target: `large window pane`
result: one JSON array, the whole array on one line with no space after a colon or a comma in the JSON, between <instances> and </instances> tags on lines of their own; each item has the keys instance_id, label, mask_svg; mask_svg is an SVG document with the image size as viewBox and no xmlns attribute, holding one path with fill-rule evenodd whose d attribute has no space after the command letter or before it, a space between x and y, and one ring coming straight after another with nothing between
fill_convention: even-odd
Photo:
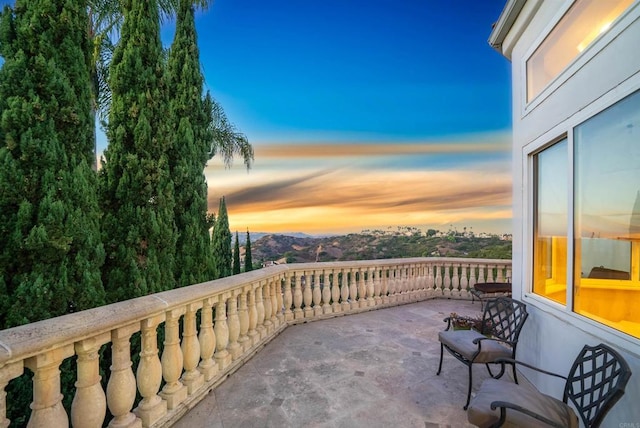
<instances>
[{"instance_id":1,"label":"large window pane","mask_svg":"<svg viewBox=\"0 0 640 428\"><path fill-rule=\"evenodd\" d=\"M527 81L527 102L531 101L538 94L566 67L585 49L602 34L608 30L615 19L623 13L634 0L577 0L532 55L526 63Z\"/></svg>"},{"instance_id":2,"label":"large window pane","mask_svg":"<svg viewBox=\"0 0 640 428\"><path fill-rule=\"evenodd\" d=\"M567 169L568 163L567 140L564 139L534 156L536 186L535 191L535 213L533 288L534 293L544 296L560 303L566 303L567 269L567 232L568 228L567 215L568 202Z\"/></svg>"},{"instance_id":3,"label":"large window pane","mask_svg":"<svg viewBox=\"0 0 640 428\"><path fill-rule=\"evenodd\" d=\"M574 139L574 186L575 232L574 253L575 290L574 311L636 336L640 338L640 312L636 309L640 298L640 280L639 276L640 256L640 92L630 96L575 128Z\"/></svg>"}]
</instances>

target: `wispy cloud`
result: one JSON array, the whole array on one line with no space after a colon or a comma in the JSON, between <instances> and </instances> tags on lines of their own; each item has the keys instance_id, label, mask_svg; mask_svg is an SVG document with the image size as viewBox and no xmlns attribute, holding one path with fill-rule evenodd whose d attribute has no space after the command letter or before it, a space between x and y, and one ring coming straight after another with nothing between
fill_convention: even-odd
<instances>
[{"instance_id":1,"label":"wispy cloud","mask_svg":"<svg viewBox=\"0 0 640 428\"><path fill-rule=\"evenodd\" d=\"M207 171L211 211L216 211L219 197L225 195L232 229L270 231L340 232L400 225L431 226L464 222L469 226L508 229L511 215L511 179L508 142L480 140L454 143L352 144L274 144L256 145L256 163L254 169L248 173L237 167L224 171L214 161ZM451 161L446 168L435 164L425 168L405 167L419 154L451 155L455 160L465 155L468 160L458 167ZM371 166L386 162L385 169Z\"/></svg>"}]
</instances>

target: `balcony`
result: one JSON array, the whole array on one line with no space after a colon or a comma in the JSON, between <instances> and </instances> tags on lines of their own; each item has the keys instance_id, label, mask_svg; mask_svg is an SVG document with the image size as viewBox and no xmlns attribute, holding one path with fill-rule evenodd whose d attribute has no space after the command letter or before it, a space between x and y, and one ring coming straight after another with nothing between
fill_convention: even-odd
<instances>
[{"instance_id":1,"label":"balcony","mask_svg":"<svg viewBox=\"0 0 640 428\"><path fill-rule=\"evenodd\" d=\"M106 418L110 427L213 426L246 426L257 420L276 426L312 424L318 426L379 425L386 421L404 426L465 425L466 417L462 409L467 374L453 361L445 361L444 374L435 377L438 356L437 331L444 326L440 320L451 312L479 313L480 304L471 305L468 288L478 282L504 281L511 277L511 262L507 260L418 258L384 260L282 265L101 307L0 332L0 389L27 369L33 372L33 397L29 425L36 427L88 426L102 426ZM77 356L77 372L61 374L76 378L74 397L69 416L63 406L60 385L62 361ZM111 361L106 389L102 387L99 366L108 343ZM12 398L0 393L0 426L7 426L6 402ZM132 354L134 348L141 349L138 363Z\"/></svg>"}]
</instances>

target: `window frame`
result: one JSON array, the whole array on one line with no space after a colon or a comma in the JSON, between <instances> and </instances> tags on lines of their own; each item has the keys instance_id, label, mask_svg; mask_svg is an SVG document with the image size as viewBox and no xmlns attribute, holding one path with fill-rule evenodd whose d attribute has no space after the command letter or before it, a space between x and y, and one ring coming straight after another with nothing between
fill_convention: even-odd
<instances>
[{"instance_id":1,"label":"window frame","mask_svg":"<svg viewBox=\"0 0 640 428\"><path fill-rule=\"evenodd\" d=\"M531 46L522 57L520 65L520 109L521 117L525 117L552 94L572 76L577 72L635 21L640 17L640 2L631 5L611 23L611 28L599 36L581 52L572 59L563 70L550 80L544 88L529 102L527 98L528 79L527 72L527 62L553 30L567 12L578 0L566 0L542 32L534 41Z\"/></svg>"},{"instance_id":2,"label":"window frame","mask_svg":"<svg viewBox=\"0 0 640 428\"><path fill-rule=\"evenodd\" d=\"M524 193L522 203L525 225L522 229L523 234L523 258L524 268L522 272L522 300L545 309L560 318L569 320L573 324L584 331L599 331L603 338L622 347L638 346L640 339L574 311L574 260L575 254L574 169L574 129L578 126L627 97L635 93L640 94L640 78L629 80L620 84L617 91L611 91L603 95L586 107L553 127L523 146L521 150L521 163L524 172L522 176ZM567 138L569 162L566 179L570 181L567 213L568 217L567 244L567 304L562 304L533 292L535 224L536 190L537 183L534 158L539 152Z\"/></svg>"}]
</instances>

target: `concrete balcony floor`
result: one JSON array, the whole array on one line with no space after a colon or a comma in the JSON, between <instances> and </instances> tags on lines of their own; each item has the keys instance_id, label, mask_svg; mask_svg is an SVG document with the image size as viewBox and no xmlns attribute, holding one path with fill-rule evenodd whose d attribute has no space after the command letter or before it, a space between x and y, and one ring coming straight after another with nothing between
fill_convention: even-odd
<instances>
[{"instance_id":1,"label":"concrete balcony floor","mask_svg":"<svg viewBox=\"0 0 640 428\"><path fill-rule=\"evenodd\" d=\"M467 368L446 352L441 375L436 377L440 346L436 334L446 326L441 320L452 312L464 315L480 315L480 304L467 301L436 299L411 304L292 326L288 328L213 391L174 426L179 428L284 427L417 427L424 428L469 426L463 407L467 388ZM474 366L474 391L488 375L484 366Z\"/></svg>"}]
</instances>

